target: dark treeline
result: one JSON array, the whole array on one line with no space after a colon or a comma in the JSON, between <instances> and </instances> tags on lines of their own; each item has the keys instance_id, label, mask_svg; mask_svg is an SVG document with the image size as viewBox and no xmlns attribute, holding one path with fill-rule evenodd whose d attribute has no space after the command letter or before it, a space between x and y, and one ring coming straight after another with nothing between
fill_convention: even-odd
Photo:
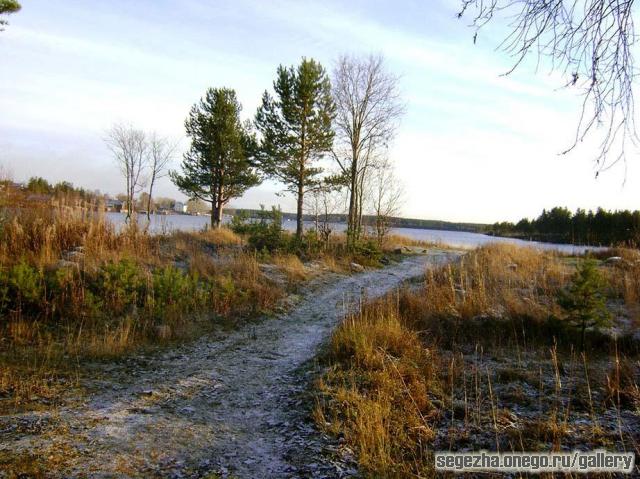
<instances>
[{"instance_id":1,"label":"dark treeline","mask_svg":"<svg viewBox=\"0 0 640 479\"><path fill-rule=\"evenodd\" d=\"M105 199L105 195L103 195L97 190L89 190L81 187L77 187L68 181L64 181L53 183L41 177L31 177L26 183L17 183L9 179L0 179L0 189L3 193L2 201L0 204L5 203L11 198L10 202L15 204L26 201L29 202L48 202L52 200L59 201L69 205L82 203L96 206Z\"/></svg>"},{"instance_id":2,"label":"dark treeline","mask_svg":"<svg viewBox=\"0 0 640 479\"><path fill-rule=\"evenodd\" d=\"M76 187L71 183L66 181L62 181L54 184L41 177L31 177L23 187L24 191L31 194L51 196L56 198L65 197L71 197L93 202L101 196L99 192L88 190L80 187Z\"/></svg>"},{"instance_id":3,"label":"dark treeline","mask_svg":"<svg viewBox=\"0 0 640 479\"><path fill-rule=\"evenodd\" d=\"M543 210L542 214L534 220L524 219L515 224L508 222L497 223L492 226L489 233L498 236L508 236L549 242L591 245L616 245L623 244L637 247L640 243L640 211L609 211L599 208L596 212L579 209L574 213L564 207L556 207L550 210Z\"/></svg>"}]
</instances>

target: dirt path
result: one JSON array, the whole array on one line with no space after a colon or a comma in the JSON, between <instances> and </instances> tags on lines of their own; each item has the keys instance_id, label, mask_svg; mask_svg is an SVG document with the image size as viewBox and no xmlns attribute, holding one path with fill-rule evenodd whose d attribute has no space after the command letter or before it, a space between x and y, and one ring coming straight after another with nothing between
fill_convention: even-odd
<instances>
[{"instance_id":1,"label":"dirt path","mask_svg":"<svg viewBox=\"0 0 640 479\"><path fill-rule=\"evenodd\" d=\"M131 358L117 364L99 366L88 386L93 392L85 403L59 410L55 416L31 414L12 419L18 423L37 419L43 425L37 433L13 434L10 440L0 440L0 450L27 451L48 457L64 456L62 469L56 477L215 477L214 473L242 478L343 477L355 474L354 466L332 453L338 446L318 433L308 419L308 408L302 396L313 370L309 365L344 313L344 306L358 301L363 292L370 298L389 292L404 280L421 275L426 267L451 260L457 254L435 250L427 255L413 256L386 268L341 278L310 293L290 312L218 338L207 337L166 352Z\"/></svg>"}]
</instances>

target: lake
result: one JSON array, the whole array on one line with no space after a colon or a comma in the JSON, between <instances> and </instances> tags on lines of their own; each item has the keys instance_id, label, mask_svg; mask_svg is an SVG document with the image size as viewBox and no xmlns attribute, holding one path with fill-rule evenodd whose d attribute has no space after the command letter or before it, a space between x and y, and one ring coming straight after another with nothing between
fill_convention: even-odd
<instances>
[{"instance_id":1,"label":"lake","mask_svg":"<svg viewBox=\"0 0 640 479\"><path fill-rule=\"evenodd\" d=\"M476 233L457 231L410 228L393 228L391 233L422 241L433 242L460 248L473 248L490 243L504 243L574 254L582 254L588 251L597 251L603 248L538 242L509 238L497 237ZM151 215L150 231L154 233L170 232L174 230L201 230L210 224L210 218L206 216L176 215ZM111 212L106 214L107 219L119 228L124 224L125 214ZM295 221L289 220L283 220L283 228L290 231L295 231ZM333 223L334 231L338 232L346 230L346 223ZM139 215L140 224L146 224L146 216ZM225 216L222 222L227 223L231 221L231 216ZM311 228L313 223L305 221L305 227Z\"/></svg>"}]
</instances>

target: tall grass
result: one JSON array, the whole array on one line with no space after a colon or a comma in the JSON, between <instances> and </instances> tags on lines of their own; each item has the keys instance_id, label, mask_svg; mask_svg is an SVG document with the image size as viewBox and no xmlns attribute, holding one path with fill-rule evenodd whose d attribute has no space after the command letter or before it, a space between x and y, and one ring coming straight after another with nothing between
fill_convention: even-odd
<instances>
[{"instance_id":1,"label":"tall grass","mask_svg":"<svg viewBox=\"0 0 640 479\"><path fill-rule=\"evenodd\" d=\"M333 434L343 435L347 444L355 450L365 477L434 477L433 450L459 450L480 449L525 451L604 447L640 451L640 440L634 416L640 409L638 344L597 330L592 331L587 351L577 351L579 336L565 321L556 301L559 291L568 286L578 259L503 245L484 247L469 253L458 263L426 272L423 283L368 304L357 314L347 317L334 334L325 357L328 370L317 383L317 404L313 414L320 427ZM636 253L625 251L625 261L599 266L610 285L607 293L611 309L627 311L639 306L629 293L636 285L629 273L637 266L628 258Z\"/></svg>"},{"instance_id":2,"label":"tall grass","mask_svg":"<svg viewBox=\"0 0 640 479\"><path fill-rule=\"evenodd\" d=\"M360 463L364 470L373 473L384 473L390 477L407 477L416 473L426 474L428 468L425 454L436 433L431 425L433 415L438 413L437 403L442 394L435 372L432 351L424 348L417 334L404 325L398 316L394 298L389 298L364 309L361 313L347 318L332 337L328 358L333 366L317 385L320 392L314 414L319 425L331 432L344 434L347 443L356 446Z\"/></svg>"},{"instance_id":3,"label":"tall grass","mask_svg":"<svg viewBox=\"0 0 640 479\"><path fill-rule=\"evenodd\" d=\"M242 239L228 230L181 233L151 236L135 223L118 231L91 205L69 206L58 202L28 204L24 202L0 209L0 396L20 401L27 396L26 392L57 381L51 378L58 373L69 374L66 358L105 357L116 356L146 345L192 336L222 321L238 321L271 310L284 292L280 287L261 274L255 255L244 252L241 247Z\"/></svg>"}]
</instances>

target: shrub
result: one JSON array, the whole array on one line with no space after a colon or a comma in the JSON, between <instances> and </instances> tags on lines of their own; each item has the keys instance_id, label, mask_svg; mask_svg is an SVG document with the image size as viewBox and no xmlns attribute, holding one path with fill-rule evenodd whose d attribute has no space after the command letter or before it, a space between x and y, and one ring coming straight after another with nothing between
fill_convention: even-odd
<instances>
[{"instance_id":1,"label":"shrub","mask_svg":"<svg viewBox=\"0 0 640 479\"><path fill-rule=\"evenodd\" d=\"M298 248L299 252L304 254L313 256L318 254L326 247L326 243L323 243L320 239L316 230L311 229L305 232L301 241Z\"/></svg>"},{"instance_id":2,"label":"shrub","mask_svg":"<svg viewBox=\"0 0 640 479\"><path fill-rule=\"evenodd\" d=\"M144 304L146 293L147 278L145 273L134 261L127 259L123 259L117 262L112 262L108 263L104 266L99 278L96 293L104 298L113 312L117 314L122 314L127 309L133 306L143 306Z\"/></svg>"},{"instance_id":3,"label":"shrub","mask_svg":"<svg viewBox=\"0 0 640 479\"><path fill-rule=\"evenodd\" d=\"M79 315L85 315L84 306L88 291L86 291L85 285L79 268L71 266L50 270L46 273L47 295L51 304L50 312L52 316L55 315L63 316L67 318L75 318ZM92 308L89 310L93 313L95 310Z\"/></svg>"},{"instance_id":4,"label":"shrub","mask_svg":"<svg viewBox=\"0 0 640 479\"><path fill-rule=\"evenodd\" d=\"M354 248L354 252L355 258L359 262L367 264L378 264L382 256L382 251L377 243L370 239L367 239L357 242Z\"/></svg>"},{"instance_id":5,"label":"shrub","mask_svg":"<svg viewBox=\"0 0 640 479\"><path fill-rule=\"evenodd\" d=\"M565 311L569 322L580 329L581 335L581 349L584 350L585 332L587 328L607 325L611 319L606 306L606 298L604 292L606 282L597 268L595 261L588 258L577 265L577 269L568 288L559 292L558 303Z\"/></svg>"},{"instance_id":6,"label":"shrub","mask_svg":"<svg viewBox=\"0 0 640 479\"><path fill-rule=\"evenodd\" d=\"M0 312L3 313L10 310L16 310L20 311L37 309L41 305L44 300L44 287L43 275L42 271L28 264L23 260L18 263L7 270L0 272Z\"/></svg>"},{"instance_id":7,"label":"shrub","mask_svg":"<svg viewBox=\"0 0 640 479\"><path fill-rule=\"evenodd\" d=\"M172 266L168 266L155 270L152 275L153 289L153 294L150 298L150 302L156 314L164 315L168 311L177 309L181 311L191 311L202 302L203 295L199 283L197 276L191 276Z\"/></svg>"},{"instance_id":8,"label":"shrub","mask_svg":"<svg viewBox=\"0 0 640 479\"><path fill-rule=\"evenodd\" d=\"M232 221L231 228L234 233L246 235L249 246L256 251L264 251L273 252L279 250L284 246L284 242L282 226L282 214L280 210L273 207L271 211L266 211L262 205L257 220L251 219L246 212L240 214L235 216Z\"/></svg>"}]
</instances>

